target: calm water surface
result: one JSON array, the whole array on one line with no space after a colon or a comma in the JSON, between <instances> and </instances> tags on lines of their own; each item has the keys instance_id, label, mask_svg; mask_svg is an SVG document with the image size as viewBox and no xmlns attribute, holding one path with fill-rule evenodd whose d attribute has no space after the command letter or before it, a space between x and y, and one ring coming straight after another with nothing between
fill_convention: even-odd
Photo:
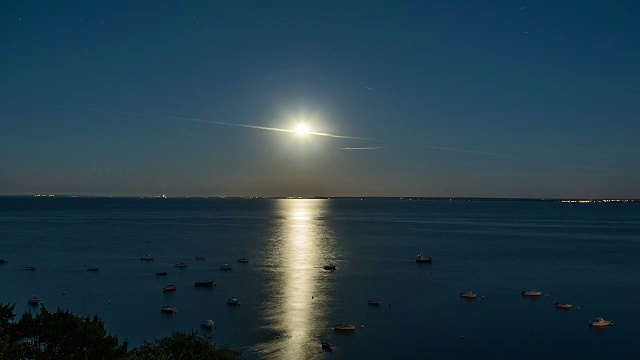
<instances>
[{"instance_id":1,"label":"calm water surface","mask_svg":"<svg viewBox=\"0 0 640 360\"><path fill-rule=\"evenodd\" d=\"M202 319L215 320L214 342L242 350L246 358L287 359L369 359L429 357L442 358L640 358L637 301L640 294L640 204L573 204L530 202L404 201L394 200L97 199L67 198L7 198L0 198L0 257L10 261L0 267L0 302L15 302L18 313L33 310L26 302L34 294L43 299L46 307L101 315L109 331L136 346L143 340L170 335L171 330L197 330ZM586 321L598 316L615 321L615 327L600 332L589 328ZM353 333L334 333L333 324L346 322L359 325ZM533 300L521 297L520 292L534 287L549 295ZM412 262L418 253L434 256L434 263L421 265ZM465 301L457 296L467 289L479 293L477 301ZM556 311L552 305L558 301L574 303L572 311ZM178 313L169 316L158 311L162 305L177 306ZM216 281L215 288L193 288L194 281ZM335 345L332 353L323 352L319 346L322 339ZM165 284L176 284L177 292L165 294L161 290ZM232 308L225 303L232 296L243 304ZM333 261L339 270L326 272L322 266ZM143 262L138 259L145 254L155 255L155 261ZM369 298L383 302L379 308L366 305ZM226 273L217 269L226 262L235 268ZM180 260L188 263L186 270L173 267ZM92 265L103 269L100 273L87 272ZM156 271L170 272L167 278L155 276ZM252 259L249 264L237 263L242 256ZM26 271L25 266L38 265L38 271Z\"/></svg>"}]
</instances>

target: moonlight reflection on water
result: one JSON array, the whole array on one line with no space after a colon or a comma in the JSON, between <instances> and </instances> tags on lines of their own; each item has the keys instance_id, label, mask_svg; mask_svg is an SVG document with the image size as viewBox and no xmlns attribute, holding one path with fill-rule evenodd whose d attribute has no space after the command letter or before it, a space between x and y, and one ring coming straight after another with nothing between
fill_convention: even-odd
<instances>
[{"instance_id":1,"label":"moonlight reflection on water","mask_svg":"<svg viewBox=\"0 0 640 360\"><path fill-rule=\"evenodd\" d=\"M322 268L323 264L329 261L334 255L333 245L330 240L330 231L322 220L327 200L281 200L278 205L282 220L276 234L272 239L271 250L268 256L268 267L273 272L272 277L273 281L265 316L269 329L280 335L277 340L257 346L263 356L281 359L302 359L320 351L320 338L330 324L327 315L329 279Z\"/></svg>"}]
</instances>

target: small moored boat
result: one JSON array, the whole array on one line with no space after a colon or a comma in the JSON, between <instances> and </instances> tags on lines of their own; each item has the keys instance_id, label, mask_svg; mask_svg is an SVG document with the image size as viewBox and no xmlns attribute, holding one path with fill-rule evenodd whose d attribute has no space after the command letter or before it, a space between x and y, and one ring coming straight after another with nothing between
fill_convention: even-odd
<instances>
[{"instance_id":1,"label":"small moored boat","mask_svg":"<svg viewBox=\"0 0 640 360\"><path fill-rule=\"evenodd\" d=\"M332 351L332 345L330 343L326 342L321 342L321 345L322 349L329 351Z\"/></svg>"},{"instance_id":2,"label":"small moored boat","mask_svg":"<svg viewBox=\"0 0 640 360\"><path fill-rule=\"evenodd\" d=\"M589 326L599 328L604 327L608 327L613 326L613 322L612 321L604 320L604 319L600 317L596 317L596 319L588 322Z\"/></svg>"},{"instance_id":3,"label":"small moored boat","mask_svg":"<svg viewBox=\"0 0 640 360\"><path fill-rule=\"evenodd\" d=\"M539 291L535 289L529 289L531 290L526 290L522 292L522 296L542 296L542 291Z\"/></svg>"},{"instance_id":4,"label":"small moored boat","mask_svg":"<svg viewBox=\"0 0 640 360\"><path fill-rule=\"evenodd\" d=\"M468 299L475 299L477 298L477 294L476 294L471 291L467 291L467 292L460 293L460 297Z\"/></svg>"},{"instance_id":5,"label":"small moored boat","mask_svg":"<svg viewBox=\"0 0 640 360\"><path fill-rule=\"evenodd\" d=\"M522 293L523 296L534 297L542 296L542 292L535 289L532 289L524 291Z\"/></svg>"},{"instance_id":6,"label":"small moored boat","mask_svg":"<svg viewBox=\"0 0 640 360\"><path fill-rule=\"evenodd\" d=\"M31 266L27 266L26 269L27 270L32 270L30 271L37 270L37 267L32 265Z\"/></svg>"},{"instance_id":7,"label":"small moored boat","mask_svg":"<svg viewBox=\"0 0 640 360\"><path fill-rule=\"evenodd\" d=\"M215 285L213 281L203 281L201 282L195 282L194 285L196 287L213 287Z\"/></svg>"},{"instance_id":8,"label":"small moored boat","mask_svg":"<svg viewBox=\"0 0 640 360\"><path fill-rule=\"evenodd\" d=\"M152 255L148 254L143 256L139 259L142 261L150 261L154 260L154 257Z\"/></svg>"},{"instance_id":9,"label":"small moored boat","mask_svg":"<svg viewBox=\"0 0 640 360\"><path fill-rule=\"evenodd\" d=\"M164 286L163 291L164 292L169 292L176 291L176 289L177 289L175 285L171 284L169 285Z\"/></svg>"},{"instance_id":10,"label":"small moored boat","mask_svg":"<svg viewBox=\"0 0 640 360\"><path fill-rule=\"evenodd\" d=\"M233 270L233 268L227 264L225 264L219 267L219 269L223 271L228 271Z\"/></svg>"},{"instance_id":11,"label":"small moored boat","mask_svg":"<svg viewBox=\"0 0 640 360\"><path fill-rule=\"evenodd\" d=\"M572 305L568 303L560 303L556 302L554 305L555 308L559 309L568 310L572 308Z\"/></svg>"},{"instance_id":12,"label":"small moored boat","mask_svg":"<svg viewBox=\"0 0 640 360\"><path fill-rule=\"evenodd\" d=\"M241 263L249 263L250 261L250 259L246 258L242 258L238 259L238 262Z\"/></svg>"},{"instance_id":13,"label":"small moored boat","mask_svg":"<svg viewBox=\"0 0 640 360\"><path fill-rule=\"evenodd\" d=\"M180 268L186 268L187 266L188 265L184 262L180 262L176 264L175 267Z\"/></svg>"},{"instance_id":14,"label":"small moored boat","mask_svg":"<svg viewBox=\"0 0 640 360\"><path fill-rule=\"evenodd\" d=\"M0 264L5 264L8 262L4 259L0 259Z\"/></svg>"},{"instance_id":15,"label":"small moored boat","mask_svg":"<svg viewBox=\"0 0 640 360\"><path fill-rule=\"evenodd\" d=\"M168 274L168 272L156 272L156 276L167 276Z\"/></svg>"},{"instance_id":16,"label":"small moored boat","mask_svg":"<svg viewBox=\"0 0 640 360\"><path fill-rule=\"evenodd\" d=\"M161 308L161 312L165 313L172 314L177 312L176 308L171 306L162 306Z\"/></svg>"},{"instance_id":17,"label":"small moored boat","mask_svg":"<svg viewBox=\"0 0 640 360\"><path fill-rule=\"evenodd\" d=\"M97 272L101 271L101 268L97 267L90 267L86 269L90 272Z\"/></svg>"},{"instance_id":18,"label":"small moored boat","mask_svg":"<svg viewBox=\"0 0 640 360\"><path fill-rule=\"evenodd\" d=\"M419 254L417 258L415 260L416 263L432 263L432 258L431 256L427 257L422 255L423 254Z\"/></svg>"},{"instance_id":19,"label":"small moored boat","mask_svg":"<svg viewBox=\"0 0 640 360\"><path fill-rule=\"evenodd\" d=\"M382 302L373 300L368 300L368 305L373 306L380 306Z\"/></svg>"},{"instance_id":20,"label":"small moored boat","mask_svg":"<svg viewBox=\"0 0 640 360\"><path fill-rule=\"evenodd\" d=\"M31 297L28 301L28 304L33 305L39 305L41 301L38 297L34 295L35 296Z\"/></svg>"},{"instance_id":21,"label":"small moored boat","mask_svg":"<svg viewBox=\"0 0 640 360\"><path fill-rule=\"evenodd\" d=\"M242 304L235 298L231 298L227 300L227 304L229 305L236 306L238 306Z\"/></svg>"},{"instance_id":22,"label":"small moored boat","mask_svg":"<svg viewBox=\"0 0 640 360\"><path fill-rule=\"evenodd\" d=\"M334 330L339 331L351 331L355 330L356 326L352 324L337 324L334 326Z\"/></svg>"},{"instance_id":23,"label":"small moored boat","mask_svg":"<svg viewBox=\"0 0 640 360\"><path fill-rule=\"evenodd\" d=\"M335 264L331 263L330 264L323 266L324 270L336 270L337 268Z\"/></svg>"},{"instance_id":24,"label":"small moored boat","mask_svg":"<svg viewBox=\"0 0 640 360\"><path fill-rule=\"evenodd\" d=\"M214 326L215 325L213 320L203 320L201 323L201 327L209 329L212 329Z\"/></svg>"},{"instance_id":25,"label":"small moored boat","mask_svg":"<svg viewBox=\"0 0 640 360\"><path fill-rule=\"evenodd\" d=\"M196 256L196 260L205 260L206 258L202 256Z\"/></svg>"}]
</instances>

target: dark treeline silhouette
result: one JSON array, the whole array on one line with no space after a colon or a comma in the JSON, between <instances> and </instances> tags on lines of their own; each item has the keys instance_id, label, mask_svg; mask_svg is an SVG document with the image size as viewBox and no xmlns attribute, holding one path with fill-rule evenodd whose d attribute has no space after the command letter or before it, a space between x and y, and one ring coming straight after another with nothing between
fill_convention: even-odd
<instances>
[{"instance_id":1,"label":"dark treeline silhouette","mask_svg":"<svg viewBox=\"0 0 640 360\"><path fill-rule=\"evenodd\" d=\"M52 313L43 307L35 316L29 312L24 313L17 322L14 310L15 305L0 303L0 359L11 360L70 359L148 360L181 359L185 360L208 359L233 360L240 359L240 352L223 347L219 348L212 342L212 336L200 334L194 331L188 332L173 332L170 336L149 342L145 341L139 347L129 350L127 341L120 343L117 337L107 333L99 316L89 317L82 317L61 308Z\"/></svg>"}]
</instances>

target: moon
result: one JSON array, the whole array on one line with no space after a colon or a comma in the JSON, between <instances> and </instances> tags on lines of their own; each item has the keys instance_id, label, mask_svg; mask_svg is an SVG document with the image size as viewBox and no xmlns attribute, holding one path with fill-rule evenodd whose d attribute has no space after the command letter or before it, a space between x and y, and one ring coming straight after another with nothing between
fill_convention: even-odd
<instances>
[{"instance_id":1,"label":"moon","mask_svg":"<svg viewBox=\"0 0 640 360\"><path fill-rule=\"evenodd\" d=\"M296 126L295 131L296 133L300 135L305 135L309 134L310 131L308 125L303 123L300 123Z\"/></svg>"}]
</instances>

